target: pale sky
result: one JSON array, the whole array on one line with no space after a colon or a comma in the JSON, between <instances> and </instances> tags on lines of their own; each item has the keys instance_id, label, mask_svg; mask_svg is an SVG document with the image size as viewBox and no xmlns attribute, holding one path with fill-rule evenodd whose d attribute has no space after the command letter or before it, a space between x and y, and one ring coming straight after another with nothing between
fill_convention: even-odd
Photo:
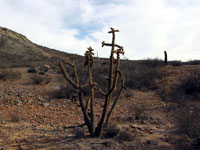
<instances>
[{"instance_id":1,"label":"pale sky","mask_svg":"<svg viewBox=\"0 0 200 150\"><path fill-rule=\"evenodd\" d=\"M6 27L22 34L35 43L52 48L70 53L74 53L83 55L87 47L91 46L95 49L95 53L98 53L100 57L109 57L110 48L101 46L101 41L111 42L111 35L106 33L110 30L110 26L120 30L120 31L116 36L116 43L123 46L125 51L125 57L134 60L136 59L157 58L163 59L165 49L168 53L169 60L180 60L184 61L196 59L200 59L200 0L0 0L0 26Z\"/></svg>"}]
</instances>

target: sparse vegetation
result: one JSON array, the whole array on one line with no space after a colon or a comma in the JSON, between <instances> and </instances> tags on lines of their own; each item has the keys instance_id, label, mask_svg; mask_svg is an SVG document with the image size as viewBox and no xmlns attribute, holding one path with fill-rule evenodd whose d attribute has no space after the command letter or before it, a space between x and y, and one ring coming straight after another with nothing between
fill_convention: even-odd
<instances>
[{"instance_id":1,"label":"sparse vegetation","mask_svg":"<svg viewBox=\"0 0 200 150\"><path fill-rule=\"evenodd\" d=\"M168 91L167 93L162 93L162 95L165 99L169 99L171 101L181 103L185 100L199 100L200 96L200 74L197 72L193 72L180 83L175 86Z\"/></svg>"},{"instance_id":2,"label":"sparse vegetation","mask_svg":"<svg viewBox=\"0 0 200 150\"><path fill-rule=\"evenodd\" d=\"M184 149L198 150L200 146L200 72L200 60L194 60L186 62L176 61L168 61L166 66L164 61L159 59L135 60L120 60L120 71L116 69L118 62L116 56L114 61L105 58L96 58L92 56L93 51L89 48L84 57L48 49L31 43L21 36L14 38L5 35L6 41L0 44L0 116L0 147L4 149L36 149L40 148L47 149L81 149L83 145L85 149L147 149L151 150L158 149L174 149L181 143ZM115 73L118 72L118 80L113 91L109 89L114 82L109 82L110 70L110 61L113 61L113 80L116 78ZM64 62L63 64L68 76L75 84L67 84L63 82L64 78L60 68L58 67L59 62ZM103 135L102 138L85 138L90 134L98 137L98 132ZM88 133L86 125L82 117L85 117L91 127ZM126 79L125 83L126 87L121 93L124 80L120 75L125 75ZM75 66L76 62L77 75L79 78L79 84L77 84ZM71 101L67 99L76 100L75 106ZM43 69L44 65L51 66ZM112 45L104 42L103 45ZM19 142L21 146L16 147ZM82 67L85 61L85 68ZM107 101L104 104L105 96ZM79 85L77 89L73 87ZM106 92L110 90L112 94ZM80 109L81 101L83 105ZM111 124L114 120L115 124Z\"/></svg>"},{"instance_id":3,"label":"sparse vegetation","mask_svg":"<svg viewBox=\"0 0 200 150\"><path fill-rule=\"evenodd\" d=\"M10 112L10 120L11 122L15 122L15 123L20 121L20 119L21 119L18 111L17 110L13 110L15 111Z\"/></svg>"},{"instance_id":4,"label":"sparse vegetation","mask_svg":"<svg viewBox=\"0 0 200 150\"><path fill-rule=\"evenodd\" d=\"M43 76L45 75L36 74L32 74L30 77L30 79L31 83L36 85L45 84L49 84L51 80L51 77L47 75Z\"/></svg>"},{"instance_id":5,"label":"sparse vegetation","mask_svg":"<svg viewBox=\"0 0 200 150\"><path fill-rule=\"evenodd\" d=\"M125 73L126 79L126 84L125 82L126 87L132 88L133 89L148 90L152 90L157 88L157 85L156 80L160 78L161 78L161 74L158 69L145 66L140 66L140 65L138 66L128 67L124 67L123 70L124 75ZM131 68L133 69L130 69Z\"/></svg>"},{"instance_id":6,"label":"sparse vegetation","mask_svg":"<svg viewBox=\"0 0 200 150\"><path fill-rule=\"evenodd\" d=\"M118 139L122 141L131 141L132 140L132 136L131 133L130 133L127 131L121 131L119 134Z\"/></svg>"},{"instance_id":7,"label":"sparse vegetation","mask_svg":"<svg viewBox=\"0 0 200 150\"><path fill-rule=\"evenodd\" d=\"M9 80L16 80L21 78L21 73L19 71L15 71L12 69L3 69L5 70L1 70L0 73L0 80L6 81Z\"/></svg>"},{"instance_id":8,"label":"sparse vegetation","mask_svg":"<svg viewBox=\"0 0 200 150\"><path fill-rule=\"evenodd\" d=\"M38 72L36 68L30 68L26 71L29 73L37 73Z\"/></svg>"},{"instance_id":9,"label":"sparse vegetation","mask_svg":"<svg viewBox=\"0 0 200 150\"><path fill-rule=\"evenodd\" d=\"M72 95L76 93L76 92L72 86L70 85L66 85L68 86L64 86L58 87L60 88L54 91L53 90L53 94L52 92L54 98L62 99L62 98L66 99L65 98L69 99L74 100L75 97Z\"/></svg>"},{"instance_id":10,"label":"sparse vegetation","mask_svg":"<svg viewBox=\"0 0 200 150\"><path fill-rule=\"evenodd\" d=\"M120 131L120 128L115 124L111 124L106 130L104 137L105 136L107 138L112 138L118 135Z\"/></svg>"},{"instance_id":11,"label":"sparse vegetation","mask_svg":"<svg viewBox=\"0 0 200 150\"><path fill-rule=\"evenodd\" d=\"M78 138L82 138L86 137L85 133L83 129L76 129L75 132L75 137Z\"/></svg>"},{"instance_id":12,"label":"sparse vegetation","mask_svg":"<svg viewBox=\"0 0 200 150\"><path fill-rule=\"evenodd\" d=\"M171 61L170 60L169 65L174 66L180 66L184 64L182 62L177 60L178 61Z\"/></svg>"},{"instance_id":13,"label":"sparse vegetation","mask_svg":"<svg viewBox=\"0 0 200 150\"><path fill-rule=\"evenodd\" d=\"M176 119L179 131L186 134L191 138L193 139L200 138L200 109L194 106L190 106L187 102L185 105L181 105L180 110L179 108L176 115Z\"/></svg>"}]
</instances>

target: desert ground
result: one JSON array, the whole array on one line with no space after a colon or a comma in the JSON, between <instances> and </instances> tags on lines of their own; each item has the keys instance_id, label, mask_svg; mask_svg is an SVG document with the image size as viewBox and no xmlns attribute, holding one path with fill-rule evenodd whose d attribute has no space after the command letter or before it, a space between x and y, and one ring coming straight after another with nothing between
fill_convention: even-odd
<instances>
[{"instance_id":1,"label":"desert ground","mask_svg":"<svg viewBox=\"0 0 200 150\"><path fill-rule=\"evenodd\" d=\"M33 73L27 73L28 68L15 68L11 70L6 70L15 74L20 73L20 78L10 78L0 81L0 150L9 150L54 149L74 149L81 150L95 149L99 150L104 149L113 150L111 149L138 150L171 150L192 148L191 144L188 146L185 134L179 131L175 119L179 107L181 107L179 103L162 97L169 93L172 88L194 72L200 69L200 65L187 65L175 66L168 65L158 69L162 74L162 78L156 79L157 89L138 89L130 88L126 89L120 99L118 104L115 109L111 121L111 132L117 132L113 136L109 136L109 131L105 131L104 136L97 138L91 138L84 123L81 110L77 102L74 102L67 98L58 98L54 92L59 90L60 86L66 82L62 75L54 72L49 72L45 74L45 78L49 77L50 81L44 83L42 82L38 84L33 81ZM103 98L95 98L95 111L97 118L100 114ZM199 101L191 101L195 106L199 105ZM0 70L5 72L5 69Z\"/></svg>"}]
</instances>

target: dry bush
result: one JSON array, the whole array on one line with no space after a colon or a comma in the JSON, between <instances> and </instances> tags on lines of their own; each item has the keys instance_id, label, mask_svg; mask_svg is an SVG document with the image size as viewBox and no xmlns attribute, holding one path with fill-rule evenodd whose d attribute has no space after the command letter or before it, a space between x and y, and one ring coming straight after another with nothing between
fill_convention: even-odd
<instances>
[{"instance_id":1,"label":"dry bush","mask_svg":"<svg viewBox=\"0 0 200 150\"><path fill-rule=\"evenodd\" d=\"M36 68L30 68L26 71L29 73L37 73L38 72Z\"/></svg>"},{"instance_id":2,"label":"dry bush","mask_svg":"<svg viewBox=\"0 0 200 150\"><path fill-rule=\"evenodd\" d=\"M10 112L10 121L13 122L18 122L22 119L21 118L19 114L19 111L17 110L13 110L15 111Z\"/></svg>"},{"instance_id":3,"label":"dry bush","mask_svg":"<svg viewBox=\"0 0 200 150\"><path fill-rule=\"evenodd\" d=\"M187 78L181 85L180 87L184 93L186 95L190 96L195 99L198 99L200 95L199 96L200 92L200 74L198 73L193 75L192 75Z\"/></svg>"},{"instance_id":4,"label":"dry bush","mask_svg":"<svg viewBox=\"0 0 200 150\"><path fill-rule=\"evenodd\" d=\"M132 69L132 70L127 68L127 70L124 70L124 73L126 77L126 86L130 88L144 90L149 90L156 89L157 87L156 79L157 79L161 78L161 74L160 74L158 69L152 68L142 66L138 66Z\"/></svg>"},{"instance_id":5,"label":"dry bush","mask_svg":"<svg viewBox=\"0 0 200 150\"><path fill-rule=\"evenodd\" d=\"M184 64L180 61L169 61L169 63L168 64L172 66L180 66Z\"/></svg>"},{"instance_id":6,"label":"dry bush","mask_svg":"<svg viewBox=\"0 0 200 150\"><path fill-rule=\"evenodd\" d=\"M5 70L1 70L0 73L0 80L6 81L11 80L16 80L21 78L21 72L17 71L15 71L12 69L3 69Z\"/></svg>"},{"instance_id":7,"label":"dry bush","mask_svg":"<svg viewBox=\"0 0 200 150\"><path fill-rule=\"evenodd\" d=\"M122 96L120 97L127 98L131 98L133 95L132 91L129 89L127 89L122 92Z\"/></svg>"},{"instance_id":8,"label":"dry bush","mask_svg":"<svg viewBox=\"0 0 200 150\"><path fill-rule=\"evenodd\" d=\"M184 63L184 64L189 65L200 65L200 60L191 60L189 61Z\"/></svg>"},{"instance_id":9,"label":"dry bush","mask_svg":"<svg viewBox=\"0 0 200 150\"><path fill-rule=\"evenodd\" d=\"M126 78L126 84L125 82L126 87L135 89L144 90L152 90L157 88L157 82L156 80L161 78L162 76L161 71L160 73L160 68L164 66L164 62L162 60L154 59L146 59L148 60L134 61L122 61L122 67L123 65L122 72Z\"/></svg>"},{"instance_id":10,"label":"dry bush","mask_svg":"<svg viewBox=\"0 0 200 150\"><path fill-rule=\"evenodd\" d=\"M86 137L85 133L83 129L76 129L75 132L75 137L78 138L82 138Z\"/></svg>"},{"instance_id":11,"label":"dry bush","mask_svg":"<svg viewBox=\"0 0 200 150\"><path fill-rule=\"evenodd\" d=\"M65 98L69 99L73 99L73 95L76 91L72 87L71 85L66 85L68 86L62 86L58 89L54 91L53 92L52 94L53 98L64 99Z\"/></svg>"},{"instance_id":12,"label":"dry bush","mask_svg":"<svg viewBox=\"0 0 200 150\"><path fill-rule=\"evenodd\" d=\"M120 128L115 124L113 124L109 126L106 130L104 137L107 138L112 138L118 135L120 131Z\"/></svg>"},{"instance_id":13,"label":"dry bush","mask_svg":"<svg viewBox=\"0 0 200 150\"><path fill-rule=\"evenodd\" d=\"M188 136L193 139L198 138L200 138L200 108L199 108L192 106L191 107L188 103L183 106L181 106L178 110L176 114L176 123L179 131L186 134Z\"/></svg>"},{"instance_id":14,"label":"dry bush","mask_svg":"<svg viewBox=\"0 0 200 150\"><path fill-rule=\"evenodd\" d=\"M122 141L131 141L133 137L132 136L130 132L126 131L121 131L119 134L118 139Z\"/></svg>"},{"instance_id":15,"label":"dry bush","mask_svg":"<svg viewBox=\"0 0 200 150\"><path fill-rule=\"evenodd\" d=\"M147 58L149 59L143 60L142 59L139 63L144 66L152 68L163 67L165 65L163 60L157 58L153 59Z\"/></svg>"},{"instance_id":16,"label":"dry bush","mask_svg":"<svg viewBox=\"0 0 200 150\"><path fill-rule=\"evenodd\" d=\"M32 84L38 85L45 84L49 84L51 80L51 77L47 75L43 76L45 75L36 74L34 74L30 76L30 80Z\"/></svg>"},{"instance_id":17,"label":"dry bush","mask_svg":"<svg viewBox=\"0 0 200 150\"><path fill-rule=\"evenodd\" d=\"M180 149L186 149L195 150L199 150L200 148L200 108L199 106L195 104L195 105L187 101L183 102L176 111L175 114L175 119L178 131L183 134L182 138L180 140L178 147L180 147Z\"/></svg>"},{"instance_id":18,"label":"dry bush","mask_svg":"<svg viewBox=\"0 0 200 150\"><path fill-rule=\"evenodd\" d=\"M174 87L170 88L171 89L167 92L163 91L160 90L160 95L162 95L162 98L167 100L169 101L178 102L176 103L181 103L185 100L199 100L200 98L200 73L193 73L185 79L179 84Z\"/></svg>"}]
</instances>

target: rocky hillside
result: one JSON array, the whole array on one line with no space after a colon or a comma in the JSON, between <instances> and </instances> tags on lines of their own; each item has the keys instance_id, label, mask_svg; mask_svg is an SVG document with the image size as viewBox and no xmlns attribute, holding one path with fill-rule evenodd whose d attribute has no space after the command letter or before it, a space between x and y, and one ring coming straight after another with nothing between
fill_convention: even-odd
<instances>
[{"instance_id":1,"label":"rocky hillside","mask_svg":"<svg viewBox=\"0 0 200 150\"><path fill-rule=\"evenodd\" d=\"M79 60L83 57L77 55L65 53L60 51L37 45L37 44L33 43L29 40L23 35L9 29L2 27L0 27L0 68L11 67L30 67L39 65L44 64L49 64L53 66L54 66L59 62L64 59L72 59Z\"/></svg>"}]
</instances>

